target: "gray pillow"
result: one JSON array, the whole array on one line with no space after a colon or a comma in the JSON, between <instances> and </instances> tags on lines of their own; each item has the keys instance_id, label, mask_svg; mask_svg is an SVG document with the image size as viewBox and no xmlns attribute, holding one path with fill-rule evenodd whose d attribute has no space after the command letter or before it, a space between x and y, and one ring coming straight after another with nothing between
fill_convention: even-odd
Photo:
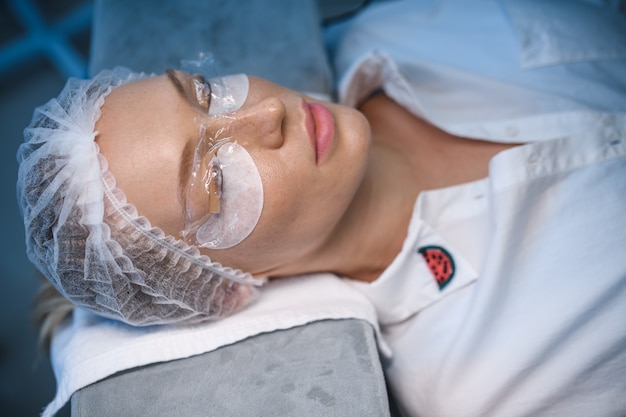
<instances>
[{"instance_id":1,"label":"gray pillow","mask_svg":"<svg viewBox=\"0 0 626 417\"><path fill-rule=\"evenodd\" d=\"M211 52L215 57L223 74L245 73L262 77L296 90L327 94L331 92L331 70L324 48L317 3L313 0L283 0L279 1L257 0L154 0L149 2L120 0L95 0L94 18L89 72L93 75L103 69L121 65L139 71L162 73L166 68L179 68L181 59L195 59L200 52Z\"/></svg>"},{"instance_id":2,"label":"gray pillow","mask_svg":"<svg viewBox=\"0 0 626 417\"><path fill-rule=\"evenodd\" d=\"M353 319L320 321L286 330L259 335L202 355L138 368L117 374L76 392L71 400L72 417L142 417L179 417L214 416L226 417L289 416L325 416L382 417L390 415L387 393L372 327L365 321Z\"/></svg>"}]
</instances>

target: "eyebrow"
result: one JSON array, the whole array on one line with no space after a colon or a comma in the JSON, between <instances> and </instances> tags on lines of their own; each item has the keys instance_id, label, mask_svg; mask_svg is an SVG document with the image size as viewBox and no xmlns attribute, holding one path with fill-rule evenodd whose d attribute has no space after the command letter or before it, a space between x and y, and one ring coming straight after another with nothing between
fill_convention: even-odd
<instances>
[{"instance_id":1,"label":"eyebrow","mask_svg":"<svg viewBox=\"0 0 626 417\"><path fill-rule=\"evenodd\" d=\"M186 214L187 206L187 201L185 197L185 191L191 175L192 165L193 160L195 151L195 147L191 141L187 141L182 153L179 166L179 197Z\"/></svg>"},{"instance_id":2,"label":"eyebrow","mask_svg":"<svg viewBox=\"0 0 626 417\"><path fill-rule=\"evenodd\" d=\"M176 90L181 97L185 99L187 99L187 95L183 86L175 71L172 69L167 69L165 72L168 78L174 86Z\"/></svg>"},{"instance_id":3,"label":"eyebrow","mask_svg":"<svg viewBox=\"0 0 626 417\"><path fill-rule=\"evenodd\" d=\"M179 163L178 188L179 199L183 207L183 211L185 216L187 211L187 202L185 194L186 188L190 178L195 148L193 145L193 140L187 140L184 148L183 149ZM165 73L168 79L173 85L180 96L187 101L188 98L183 86L175 71L171 69L167 69Z\"/></svg>"}]
</instances>

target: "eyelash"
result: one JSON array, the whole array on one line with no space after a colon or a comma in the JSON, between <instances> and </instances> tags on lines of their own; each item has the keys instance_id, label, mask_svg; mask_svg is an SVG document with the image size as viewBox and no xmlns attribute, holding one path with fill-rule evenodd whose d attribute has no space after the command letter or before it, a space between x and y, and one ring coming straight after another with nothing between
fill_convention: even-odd
<instances>
[{"instance_id":1,"label":"eyelash","mask_svg":"<svg viewBox=\"0 0 626 417\"><path fill-rule=\"evenodd\" d=\"M223 182L222 170L219 161L214 155L208 165L208 175L204 185L205 190L208 194L209 210L212 213L219 213L220 211Z\"/></svg>"},{"instance_id":2,"label":"eyelash","mask_svg":"<svg viewBox=\"0 0 626 417\"><path fill-rule=\"evenodd\" d=\"M194 84L196 95L196 100L199 106L208 111L210 108L212 93L211 85L206 80L203 76L199 75L194 80Z\"/></svg>"}]
</instances>

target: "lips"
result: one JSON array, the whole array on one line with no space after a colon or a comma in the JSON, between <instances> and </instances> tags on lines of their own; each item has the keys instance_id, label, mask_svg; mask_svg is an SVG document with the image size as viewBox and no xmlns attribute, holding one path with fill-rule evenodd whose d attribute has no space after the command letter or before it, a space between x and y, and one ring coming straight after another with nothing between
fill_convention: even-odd
<instances>
[{"instance_id":1,"label":"lips","mask_svg":"<svg viewBox=\"0 0 626 417\"><path fill-rule=\"evenodd\" d=\"M334 119L328 108L324 105L317 103L303 103L307 111L306 127L312 142L316 157L316 164L322 164L329 152L333 142L335 125ZM311 117L308 117L309 113Z\"/></svg>"}]
</instances>

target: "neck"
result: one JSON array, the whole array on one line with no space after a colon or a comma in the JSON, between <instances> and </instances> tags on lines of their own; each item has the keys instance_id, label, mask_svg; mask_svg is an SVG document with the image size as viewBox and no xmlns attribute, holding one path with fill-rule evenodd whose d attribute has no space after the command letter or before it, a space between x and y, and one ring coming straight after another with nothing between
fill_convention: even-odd
<instances>
[{"instance_id":1,"label":"neck","mask_svg":"<svg viewBox=\"0 0 626 417\"><path fill-rule=\"evenodd\" d=\"M342 254L343 263L337 272L343 276L365 281L372 281L380 275L400 252L405 238L418 190L412 179L409 165L395 152L380 144L374 143L369 165L363 181L348 212L337 242L343 246Z\"/></svg>"},{"instance_id":2,"label":"neck","mask_svg":"<svg viewBox=\"0 0 626 417\"><path fill-rule=\"evenodd\" d=\"M373 281L385 270L401 250L406 234L417 195L423 188L415 174L415 168L409 156L413 151L398 145L398 141L406 141L401 137L407 133L404 128L399 130L395 128L398 124L386 117L388 101L373 101L371 105L364 105L361 109L371 123L373 143L365 175L352 203L327 246L326 263L330 259L334 259L335 263L333 272L346 277L366 281Z\"/></svg>"},{"instance_id":3,"label":"neck","mask_svg":"<svg viewBox=\"0 0 626 417\"><path fill-rule=\"evenodd\" d=\"M365 102L360 109L370 122L373 144L366 173L359 189L341 224L326 246L328 250L322 259L331 260L332 271L342 276L365 281L371 281L377 278L399 253L406 235L416 198L421 191L454 185L482 178L488 175L489 160L497 153L514 145L472 140L451 135L419 118L415 117L384 95L378 95Z\"/></svg>"}]
</instances>

